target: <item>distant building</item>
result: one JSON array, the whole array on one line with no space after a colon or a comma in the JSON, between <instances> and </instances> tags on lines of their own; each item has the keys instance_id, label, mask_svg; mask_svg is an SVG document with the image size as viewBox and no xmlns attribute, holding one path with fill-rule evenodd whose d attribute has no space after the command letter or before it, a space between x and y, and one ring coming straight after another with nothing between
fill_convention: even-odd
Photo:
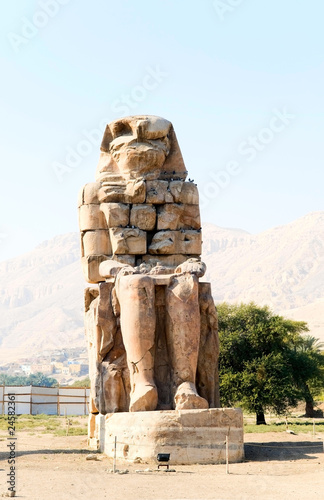
<instances>
[{"instance_id":1,"label":"distant building","mask_svg":"<svg viewBox=\"0 0 324 500\"><path fill-rule=\"evenodd\" d=\"M88 374L89 366L88 364L82 363L72 363L68 365L70 372L71 375L75 375L77 376L85 374Z\"/></svg>"},{"instance_id":2,"label":"distant building","mask_svg":"<svg viewBox=\"0 0 324 500\"><path fill-rule=\"evenodd\" d=\"M40 372L44 374L51 374L54 372L54 368L52 364L48 363L42 363L44 364L39 363L41 364L32 364L30 373L34 374L38 372Z\"/></svg>"},{"instance_id":3,"label":"distant building","mask_svg":"<svg viewBox=\"0 0 324 500\"><path fill-rule=\"evenodd\" d=\"M69 373L72 375L81 375L82 365L74 363L75 364L69 364L68 369L69 367Z\"/></svg>"},{"instance_id":4,"label":"distant building","mask_svg":"<svg viewBox=\"0 0 324 500\"><path fill-rule=\"evenodd\" d=\"M30 375L31 373L31 365L29 364L24 364L20 366L22 373L23 371L26 375Z\"/></svg>"},{"instance_id":5,"label":"distant building","mask_svg":"<svg viewBox=\"0 0 324 500\"><path fill-rule=\"evenodd\" d=\"M56 361L52 362L52 364L54 368L55 373L62 373L62 371L64 367L64 363L60 361Z\"/></svg>"}]
</instances>

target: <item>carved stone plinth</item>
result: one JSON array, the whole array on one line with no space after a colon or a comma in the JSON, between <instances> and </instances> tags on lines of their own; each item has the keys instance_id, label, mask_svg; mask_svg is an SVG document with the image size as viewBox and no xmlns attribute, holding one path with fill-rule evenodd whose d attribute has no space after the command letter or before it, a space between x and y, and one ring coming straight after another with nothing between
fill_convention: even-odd
<instances>
[{"instance_id":1,"label":"carved stone plinth","mask_svg":"<svg viewBox=\"0 0 324 500\"><path fill-rule=\"evenodd\" d=\"M191 464L216 464L225 462L225 439L228 434L229 448L229 461L234 463L244 460L243 427L243 416L240 409L227 408L223 409L212 409L151 411L131 413L127 412L96 416L95 426L93 437L90 441L92 446L99 449L109 457L114 457L114 445L115 435L117 439L117 461L126 461L131 462L138 458L146 462L156 462L157 453L170 453L170 465Z\"/></svg>"}]
</instances>

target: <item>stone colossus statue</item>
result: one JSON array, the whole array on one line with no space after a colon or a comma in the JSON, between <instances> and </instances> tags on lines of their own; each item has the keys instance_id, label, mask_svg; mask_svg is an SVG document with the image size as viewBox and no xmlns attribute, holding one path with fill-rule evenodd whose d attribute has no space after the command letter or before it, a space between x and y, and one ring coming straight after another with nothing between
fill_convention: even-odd
<instances>
[{"instance_id":1,"label":"stone colossus statue","mask_svg":"<svg viewBox=\"0 0 324 500\"><path fill-rule=\"evenodd\" d=\"M86 184L79 194L79 221L81 233L82 267L86 280L95 285L85 290L85 323L88 342L91 388L90 413L110 413L120 411L152 411L158 409L198 409L218 406L218 350L217 317L209 283L198 282L207 269L201 259L201 228L197 187L192 181L186 182L187 173L172 123L160 117L143 115L118 119L106 126L95 182Z\"/></svg>"}]
</instances>

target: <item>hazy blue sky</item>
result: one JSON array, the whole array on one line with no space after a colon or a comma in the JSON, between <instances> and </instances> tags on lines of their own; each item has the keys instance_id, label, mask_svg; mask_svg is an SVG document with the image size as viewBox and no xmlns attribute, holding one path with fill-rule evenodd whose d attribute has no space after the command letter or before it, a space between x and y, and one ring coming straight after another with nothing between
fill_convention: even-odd
<instances>
[{"instance_id":1,"label":"hazy blue sky","mask_svg":"<svg viewBox=\"0 0 324 500\"><path fill-rule=\"evenodd\" d=\"M118 0L15 0L2 4L1 31L1 181L0 260L31 250L37 244L58 234L77 230L76 200L79 187L94 180L103 124L124 115L145 113L163 116L173 122L190 176L198 183L201 194L203 220L225 227L239 227L254 233L289 222L309 212L323 209L323 187L324 63L323 30L324 0Z\"/></svg>"}]
</instances>

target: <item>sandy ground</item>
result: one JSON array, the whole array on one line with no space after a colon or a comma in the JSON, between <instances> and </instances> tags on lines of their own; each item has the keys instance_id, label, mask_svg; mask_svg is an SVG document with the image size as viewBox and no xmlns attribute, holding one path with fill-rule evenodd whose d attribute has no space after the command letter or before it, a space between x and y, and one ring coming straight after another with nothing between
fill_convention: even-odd
<instances>
[{"instance_id":1,"label":"sandy ground","mask_svg":"<svg viewBox=\"0 0 324 500\"><path fill-rule=\"evenodd\" d=\"M175 466L176 472L155 471L145 472L149 464L136 464L128 465L117 463L119 470L128 468L130 473L122 475L109 473L112 466L111 460L99 454L101 461L86 461L88 451L85 436L54 437L49 434L33 435L27 432L18 432L17 437L17 448L18 452L16 464L17 498L39 500L82 499L139 500L186 499L242 500L259 499L283 500L290 497L296 500L324 500L324 472L323 435L312 436L308 434L291 435L284 433L245 434L245 447L246 459L244 463L230 464L228 476L224 465L207 465ZM7 492L8 454L5 439L1 439L0 494Z\"/></svg>"}]
</instances>

